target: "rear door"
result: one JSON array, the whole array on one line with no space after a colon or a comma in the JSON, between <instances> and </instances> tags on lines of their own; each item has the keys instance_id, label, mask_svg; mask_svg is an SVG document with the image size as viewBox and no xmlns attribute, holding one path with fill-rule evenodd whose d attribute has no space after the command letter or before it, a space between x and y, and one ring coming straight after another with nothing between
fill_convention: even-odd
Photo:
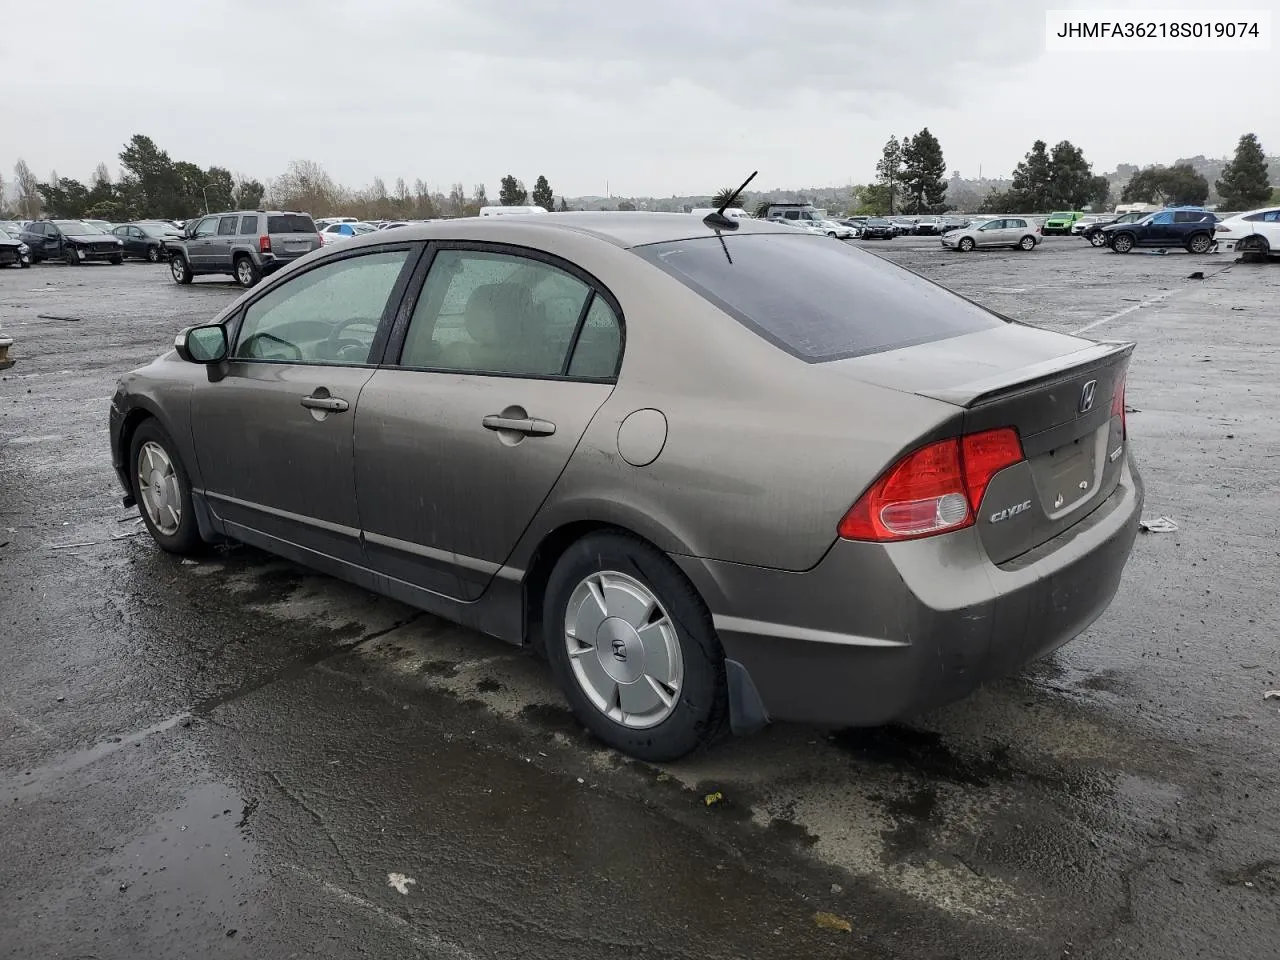
<instances>
[{"instance_id":1,"label":"rear door","mask_svg":"<svg viewBox=\"0 0 1280 960\"><path fill-rule=\"evenodd\" d=\"M554 486L593 416L611 393L620 359L621 327L615 299L572 265L525 250L478 244L441 244L435 253L404 331L392 337L385 364L364 388L355 423L356 487L370 566L388 576L434 592L470 600L483 593Z\"/></svg>"},{"instance_id":2,"label":"rear door","mask_svg":"<svg viewBox=\"0 0 1280 960\"><path fill-rule=\"evenodd\" d=\"M270 214L266 218L266 231L270 239L272 253L277 260L288 261L302 256L321 246L318 233L313 221L309 215L295 213Z\"/></svg>"},{"instance_id":3,"label":"rear door","mask_svg":"<svg viewBox=\"0 0 1280 960\"><path fill-rule=\"evenodd\" d=\"M271 548L289 545L294 555L332 571L335 564L363 565L353 468L353 426L361 390L374 372L373 358L380 355L392 312L412 268L409 262L416 245L361 249L355 255L328 260L261 291L232 321L230 359L217 370L218 376L192 390L192 427L200 470L212 511L228 525L232 535Z\"/></svg>"}]
</instances>

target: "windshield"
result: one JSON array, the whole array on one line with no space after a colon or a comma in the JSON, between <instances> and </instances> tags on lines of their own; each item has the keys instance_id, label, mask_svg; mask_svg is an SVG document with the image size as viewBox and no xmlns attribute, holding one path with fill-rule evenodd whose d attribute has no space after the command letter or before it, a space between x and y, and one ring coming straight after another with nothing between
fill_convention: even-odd
<instances>
[{"instance_id":1,"label":"windshield","mask_svg":"<svg viewBox=\"0 0 1280 960\"><path fill-rule=\"evenodd\" d=\"M1049 219L1064 219L1072 217L1074 213L1067 211L1069 212L1055 212L1050 215Z\"/></svg>"},{"instance_id":2,"label":"windshield","mask_svg":"<svg viewBox=\"0 0 1280 960\"><path fill-rule=\"evenodd\" d=\"M20 237L21 229L15 225L10 223L0 223L0 233L14 237Z\"/></svg>"},{"instance_id":3,"label":"windshield","mask_svg":"<svg viewBox=\"0 0 1280 960\"><path fill-rule=\"evenodd\" d=\"M80 235L85 235L100 234L104 232L97 227L86 223L82 221L53 221L62 233L73 236Z\"/></svg>"},{"instance_id":4,"label":"windshield","mask_svg":"<svg viewBox=\"0 0 1280 960\"><path fill-rule=\"evenodd\" d=\"M922 278L842 243L816 243L772 233L659 243L633 248L638 255L668 273L773 345L806 362L824 362L930 342L1003 325L1001 319Z\"/></svg>"},{"instance_id":5,"label":"windshield","mask_svg":"<svg viewBox=\"0 0 1280 960\"><path fill-rule=\"evenodd\" d=\"M362 234L374 232L378 229L374 226L366 223L357 223L352 225L352 226L357 234Z\"/></svg>"}]
</instances>

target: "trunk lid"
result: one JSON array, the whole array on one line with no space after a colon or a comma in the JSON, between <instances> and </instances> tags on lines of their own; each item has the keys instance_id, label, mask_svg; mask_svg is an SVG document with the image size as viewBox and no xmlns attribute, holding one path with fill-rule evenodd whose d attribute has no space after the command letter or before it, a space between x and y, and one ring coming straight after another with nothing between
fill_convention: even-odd
<instances>
[{"instance_id":1,"label":"trunk lid","mask_svg":"<svg viewBox=\"0 0 1280 960\"><path fill-rule=\"evenodd\" d=\"M321 246L318 231L311 217L305 214L277 214L267 216L267 231L271 241L271 250L277 259L286 260L298 258Z\"/></svg>"},{"instance_id":2,"label":"trunk lid","mask_svg":"<svg viewBox=\"0 0 1280 960\"><path fill-rule=\"evenodd\" d=\"M1113 399L1122 388L1134 344L1090 341L1015 324L1005 327L834 363L839 372L878 385L935 399L960 408L962 433L1014 426L1021 438L1025 460L996 474L983 495L976 526L992 562L1005 563L1057 536L1087 516L1114 491L1123 468L1125 439L1122 414L1113 412Z\"/></svg>"}]
</instances>

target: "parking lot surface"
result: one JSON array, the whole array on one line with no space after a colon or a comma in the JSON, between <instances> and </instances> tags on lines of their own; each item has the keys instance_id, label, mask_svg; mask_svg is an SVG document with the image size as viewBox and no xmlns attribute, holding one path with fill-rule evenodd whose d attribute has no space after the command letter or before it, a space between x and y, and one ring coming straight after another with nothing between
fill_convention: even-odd
<instances>
[{"instance_id":1,"label":"parking lot surface","mask_svg":"<svg viewBox=\"0 0 1280 960\"><path fill-rule=\"evenodd\" d=\"M1274 957L1280 948L1279 704L1263 694L1280 686L1274 629L1280 614L1280 423L1274 365L1280 268L1211 256L1100 253L1078 238L1050 239L1034 252L945 253L933 237L861 244L1023 322L1139 343L1128 380L1129 428L1152 515L1173 517L1179 530L1140 536L1116 602L1102 620L1050 659L959 704L903 725L866 731L777 726L678 764L650 767L597 747L573 722L542 663L517 650L245 547L195 562L163 555L121 503L106 443L106 412L116 376L165 350L180 327L207 319L239 291L218 279L177 287L162 264L0 270L0 334L14 337L17 365L0 376L0 865L0 957L476 957L853 958Z\"/></svg>"}]
</instances>

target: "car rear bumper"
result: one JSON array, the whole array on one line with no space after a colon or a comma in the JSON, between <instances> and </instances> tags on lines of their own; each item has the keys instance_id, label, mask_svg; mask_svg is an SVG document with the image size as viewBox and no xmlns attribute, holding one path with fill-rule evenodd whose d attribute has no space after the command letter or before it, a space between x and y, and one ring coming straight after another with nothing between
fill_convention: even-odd
<instances>
[{"instance_id":1,"label":"car rear bumper","mask_svg":"<svg viewBox=\"0 0 1280 960\"><path fill-rule=\"evenodd\" d=\"M839 540L812 570L796 573L690 558L675 557L707 601L728 660L736 728L750 728L741 715L841 726L878 725L962 698L986 681L1005 676L1076 637L1102 614L1113 600L1136 535L1144 495L1140 475L1130 462L1111 496L1071 529L1020 558L998 567L987 561L976 531L883 546Z\"/></svg>"}]
</instances>

